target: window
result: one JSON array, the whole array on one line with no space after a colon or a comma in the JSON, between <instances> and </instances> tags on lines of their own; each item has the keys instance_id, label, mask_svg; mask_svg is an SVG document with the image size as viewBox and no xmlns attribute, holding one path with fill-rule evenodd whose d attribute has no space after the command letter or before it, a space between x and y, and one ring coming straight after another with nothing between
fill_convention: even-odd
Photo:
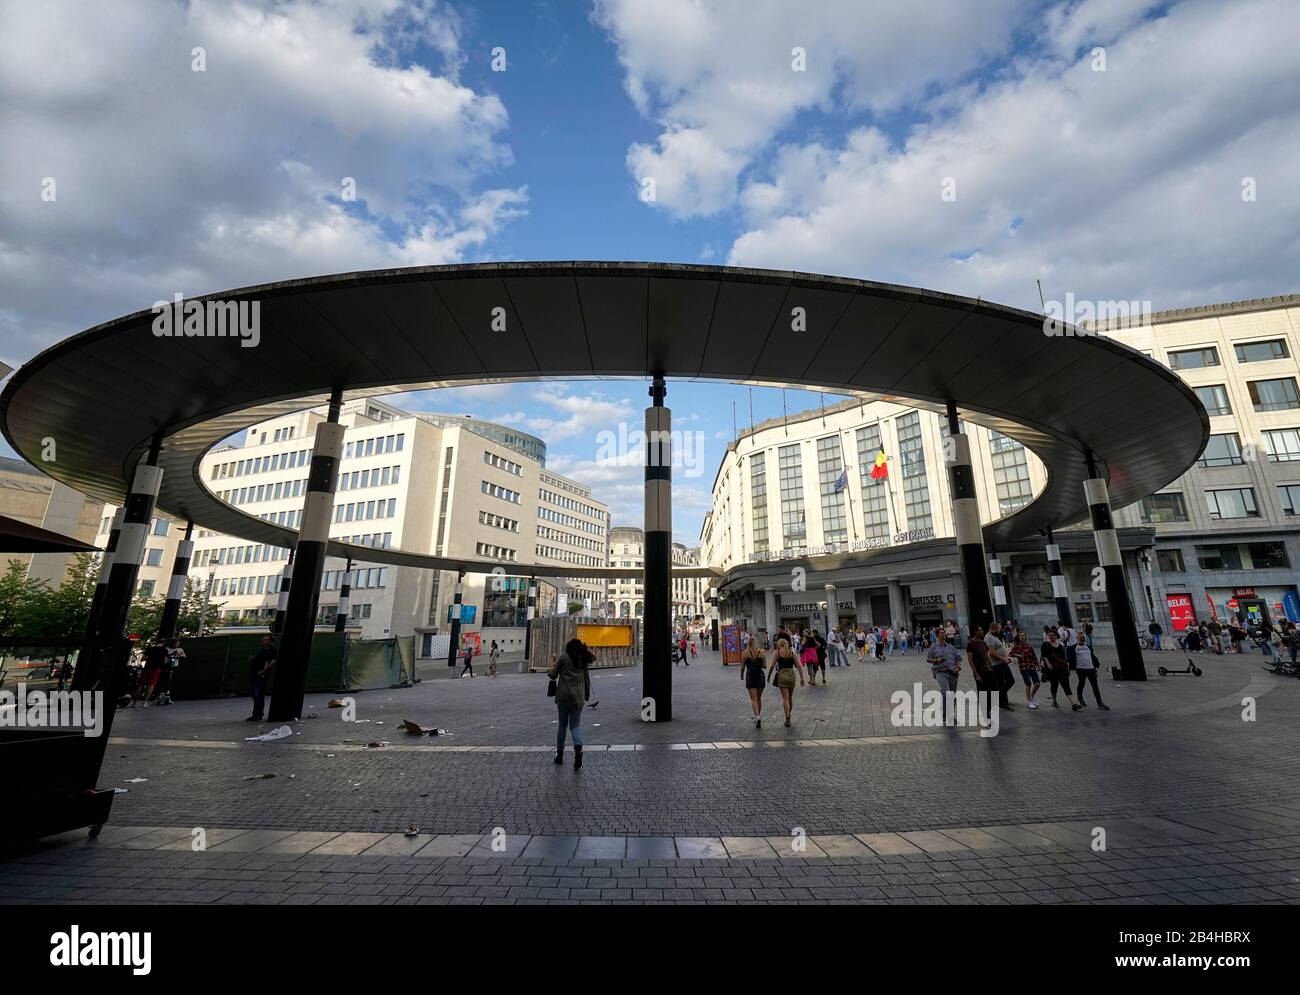
<instances>
[{"instance_id":1,"label":"window","mask_svg":"<svg viewBox=\"0 0 1300 995\"><path fill-rule=\"evenodd\" d=\"M880 427L878 423L857 430L857 438L859 473L862 496L864 530L866 539L887 539L890 531L887 497L887 488L884 481L870 477L877 458L882 449Z\"/></svg>"},{"instance_id":2,"label":"window","mask_svg":"<svg viewBox=\"0 0 1300 995\"><path fill-rule=\"evenodd\" d=\"M151 598L154 596L155 584L155 580L144 580L139 583L138 592L139 596L143 598Z\"/></svg>"},{"instance_id":3,"label":"window","mask_svg":"<svg viewBox=\"0 0 1300 995\"><path fill-rule=\"evenodd\" d=\"M1156 556L1159 569L1163 572L1185 572L1185 565L1181 549L1169 549L1167 550L1157 550Z\"/></svg>"},{"instance_id":4,"label":"window","mask_svg":"<svg viewBox=\"0 0 1300 995\"><path fill-rule=\"evenodd\" d=\"M800 451L798 444L782 446L778 451L778 463L783 535L788 546L801 546L806 538Z\"/></svg>"},{"instance_id":5,"label":"window","mask_svg":"<svg viewBox=\"0 0 1300 995\"><path fill-rule=\"evenodd\" d=\"M1241 453L1240 442L1236 432L1216 435L1211 435L1197 465L1204 467L1217 467L1239 465L1244 462Z\"/></svg>"},{"instance_id":6,"label":"window","mask_svg":"<svg viewBox=\"0 0 1300 995\"><path fill-rule=\"evenodd\" d=\"M1288 358L1289 354L1286 344L1283 340L1270 340L1264 341L1238 344L1234 346L1237 362L1242 363L1265 361Z\"/></svg>"},{"instance_id":7,"label":"window","mask_svg":"<svg viewBox=\"0 0 1300 995\"><path fill-rule=\"evenodd\" d=\"M1253 568L1259 569L1276 568L1288 568L1290 564L1285 544L1279 541L1247 543Z\"/></svg>"},{"instance_id":8,"label":"window","mask_svg":"<svg viewBox=\"0 0 1300 995\"><path fill-rule=\"evenodd\" d=\"M1027 459L1023 446L1015 440L1006 437L995 431L990 431L991 464L993 468L1000 515L1006 516L1028 505L1033 498Z\"/></svg>"},{"instance_id":9,"label":"window","mask_svg":"<svg viewBox=\"0 0 1300 995\"><path fill-rule=\"evenodd\" d=\"M1109 603L1104 601L1088 601L1084 602L1076 602L1074 606L1077 622L1095 622L1110 621L1111 616Z\"/></svg>"},{"instance_id":10,"label":"window","mask_svg":"<svg viewBox=\"0 0 1300 995\"><path fill-rule=\"evenodd\" d=\"M1199 565L1202 570L1216 570L1241 569L1242 564L1239 548L1235 545L1214 545L1210 546L1196 546L1196 553Z\"/></svg>"},{"instance_id":11,"label":"window","mask_svg":"<svg viewBox=\"0 0 1300 995\"><path fill-rule=\"evenodd\" d=\"M1140 508L1140 517L1143 522L1155 524L1189 521L1182 492L1154 494L1142 500Z\"/></svg>"},{"instance_id":12,"label":"window","mask_svg":"<svg viewBox=\"0 0 1300 995\"><path fill-rule=\"evenodd\" d=\"M1174 370L1196 369L1216 366L1220 365L1217 349L1213 347L1202 348L1172 352L1168 354L1169 367Z\"/></svg>"},{"instance_id":13,"label":"window","mask_svg":"<svg viewBox=\"0 0 1300 995\"><path fill-rule=\"evenodd\" d=\"M170 523L160 518L154 520L153 527L153 535L158 536L166 536L168 533Z\"/></svg>"},{"instance_id":14,"label":"window","mask_svg":"<svg viewBox=\"0 0 1300 995\"><path fill-rule=\"evenodd\" d=\"M908 529L920 530L932 527L932 523L924 452L919 412L911 412L896 419L901 470Z\"/></svg>"},{"instance_id":15,"label":"window","mask_svg":"<svg viewBox=\"0 0 1300 995\"><path fill-rule=\"evenodd\" d=\"M1300 513L1300 484L1292 484L1288 485L1282 485L1278 487L1283 513L1287 516L1295 516Z\"/></svg>"},{"instance_id":16,"label":"window","mask_svg":"<svg viewBox=\"0 0 1300 995\"><path fill-rule=\"evenodd\" d=\"M1266 450L1271 462L1282 462L1300 460L1300 429L1266 430L1263 435Z\"/></svg>"},{"instance_id":17,"label":"window","mask_svg":"<svg viewBox=\"0 0 1300 995\"><path fill-rule=\"evenodd\" d=\"M817 440L818 471L823 525L822 542L826 544L847 541L847 530L845 514L844 488L837 487L843 468L840 438L836 435Z\"/></svg>"},{"instance_id":18,"label":"window","mask_svg":"<svg viewBox=\"0 0 1300 995\"><path fill-rule=\"evenodd\" d=\"M1294 378L1279 378L1279 379L1252 381L1248 382L1248 389L1254 408L1257 412L1288 409L1300 407L1300 395Z\"/></svg>"},{"instance_id":19,"label":"window","mask_svg":"<svg viewBox=\"0 0 1300 995\"><path fill-rule=\"evenodd\" d=\"M162 562L163 548L153 548L146 551L146 565L154 567L160 566Z\"/></svg>"},{"instance_id":20,"label":"window","mask_svg":"<svg viewBox=\"0 0 1300 995\"><path fill-rule=\"evenodd\" d=\"M1233 488L1235 489L1211 490L1206 491L1207 504L1211 519L1233 519L1259 516L1253 489L1249 488Z\"/></svg>"},{"instance_id":21,"label":"window","mask_svg":"<svg viewBox=\"0 0 1300 995\"><path fill-rule=\"evenodd\" d=\"M765 454L757 453L750 458L751 506L753 552L767 551L769 538L768 533L767 499Z\"/></svg>"},{"instance_id":22,"label":"window","mask_svg":"<svg viewBox=\"0 0 1300 995\"><path fill-rule=\"evenodd\" d=\"M1192 388L1210 416L1231 414L1231 408L1224 385L1211 385Z\"/></svg>"}]
</instances>

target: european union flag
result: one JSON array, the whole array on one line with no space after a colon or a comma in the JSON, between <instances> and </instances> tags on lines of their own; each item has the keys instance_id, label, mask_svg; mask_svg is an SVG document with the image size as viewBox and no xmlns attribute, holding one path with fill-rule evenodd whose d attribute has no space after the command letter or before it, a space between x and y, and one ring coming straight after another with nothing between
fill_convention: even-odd
<instances>
[{"instance_id":1,"label":"european union flag","mask_svg":"<svg viewBox=\"0 0 1300 995\"><path fill-rule=\"evenodd\" d=\"M846 487L848 478L847 475L847 469L844 468L834 484L834 492L838 493Z\"/></svg>"}]
</instances>

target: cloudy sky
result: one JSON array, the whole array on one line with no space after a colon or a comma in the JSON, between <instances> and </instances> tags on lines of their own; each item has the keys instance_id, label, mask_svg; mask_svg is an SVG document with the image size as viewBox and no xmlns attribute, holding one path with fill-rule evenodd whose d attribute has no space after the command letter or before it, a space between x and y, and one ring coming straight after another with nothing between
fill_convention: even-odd
<instances>
[{"instance_id":1,"label":"cloudy sky","mask_svg":"<svg viewBox=\"0 0 1300 995\"><path fill-rule=\"evenodd\" d=\"M63 336L161 299L314 274L393 266L517 259L638 259L791 268L909 284L1036 309L1038 278L1049 298L1149 300L1155 310L1300 291L1300 15L1293 0L1157 3L1134 0L909 0L500 2L476 4L383 0L0 3L0 359L16 366ZM592 484L620 523L640 524L639 470L601 460L598 433L640 424L644 383L601 383L471 389L406 397L409 406L503 420L548 439L553 467ZM691 475L677 473L677 537L694 542L736 406L739 425L749 423L750 392L737 386L673 385L669 399L679 427L700 435ZM755 419L781 414L780 391L753 391ZM817 397L790 391L789 410L817 405ZM356 200L342 197L344 177L355 178Z\"/></svg>"}]
</instances>

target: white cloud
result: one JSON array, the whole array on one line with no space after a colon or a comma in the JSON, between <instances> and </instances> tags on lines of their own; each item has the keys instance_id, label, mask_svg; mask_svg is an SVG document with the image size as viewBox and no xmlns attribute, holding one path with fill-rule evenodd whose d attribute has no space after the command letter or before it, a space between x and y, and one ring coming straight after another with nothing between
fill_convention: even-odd
<instances>
[{"instance_id":1,"label":"white cloud","mask_svg":"<svg viewBox=\"0 0 1300 995\"><path fill-rule=\"evenodd\" d=\"M627 398L610 398L596 391L581 395L569 393L563 385L549 384L534 391L533 398L558 412L562 417L531 416L523 421L523 428L549 441L558 441L605 430L617 432L619 425L632 419L634 412Z\"/></svg>"},{"instance_id":2,"label":"white cloud","mask_svg":"<svg viewBox=\"0 0 1300 995\"><path fill-rule=\"evenodd\" d=\"M0 296L23 303L0 313L0 337L21 356L93 322L166 298L324 272L459 261L485 245L527 203L526 190L484 187L484 178L512 162L502 135L509 120L500 100L459 83L459 21L453 12L430 1L404 6L396 0L347 0L220 3L197 0L189 4L77 3L7 5L0 40L0 130L6 140L0 165ZM415 45L429 46L444 61L434 72L411 60ZM48 204L39 196L45 176L57 182L57 200ZM194 46L205 49L206 72L191 71ZM342 199L344 178L356 179L356 202Z\"/></svg>"},{"instance_id":3,"label":"white cloud","mask_svg":"<svg viewBox=\"0 0 1300 995\"><path fill-rule=\"evenodd\" d=\"M901 149L872 127L857 128L836 149L814 144L788 146L774 160L770 176L741 192L751 227L735 241L729 261L738 265L790 267L917 284L1037 308L1034 278L1041 277L1049 297L1150 299L1157 309L1294 290L1300 250L1294 235L1300 225L1300 63L1300 22L1285 2L1258 1L1228 6L1189 2L1110 41L1106 72L1093 72L1087 50L1077 62L1026 56L1010 76L915 129ZM1067 51L1090 36L1066 17ZM1249 175L1258 183L1258 202L1242 201L1242 180ZM942 201L939 186L946 176L956 181L956 202Z\"/></svg>"},{"instance_id":4,"label":"white cloud","mask_svg":"<svg viewBox=\"0 0 1300 995\"><path fill-rule=\"evenodd\" d=\"M642 114L655 120L661 130L654 143L636 143L628 150L627 165L638 182L647 175L656 179L656 204L676 217L716 213L735 202L742 172L798 112L814 108L832 112L837 103L883 114L914 102L935 85L957 81L987 58L1005 52L1026 11L1012 0L985 0L977 5L959 0L936 0L923 4L900 0L863 7L859 0L821 0L814 4L725 0L707 5L688 0L597 0L593 19L612 36L625 72L625 88ZM794 71L794 48L804 49L804 71Z\"/></svg>"}]
</instances>

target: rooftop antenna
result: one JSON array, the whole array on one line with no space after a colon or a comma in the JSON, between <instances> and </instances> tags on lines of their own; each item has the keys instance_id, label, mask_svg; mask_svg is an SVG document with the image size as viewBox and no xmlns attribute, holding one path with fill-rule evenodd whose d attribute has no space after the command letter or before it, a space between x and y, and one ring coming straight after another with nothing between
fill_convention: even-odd
<instances>
[{"instance_id":1,"label":"rooftop antenna","mask_svg":"<svg viewBox=\"0 0 1300 995\"><path fill-rule=\"evenodd\" d=\"M1036 282L1040 298L1040 302L1042 309L1045 315L1045 301L1040 279L1036 279Z\"/></svg>"},{"instance_id":2,"label":"rooftop antenna","mask_svg":"<svg viewBox=\"0 0 1300 995\"><path fill-rule=\"evenodd\" d=\"M825 427L824 404L824 394L819 392L819 401L821 414L821 418L822 426Z\"/></svg>"},{"instance_id":3,"label":"rooftop antenna","mask_svg":"<svg viewBox=\"0 0 1300 995\"><path fill-rule=\"evenodd\" d=\"M751 421L751 433L754 428L754 421L752 401L752 387L748 387L748 397L749 413Z\"/></svg>"},{"instance_id":4,"label":"rooftop antenna","mask_svg":"<svg viewBox=\"0 0 1300 995\"><path fill-rule=\"evenodd\" d=\"M738 435L736 417L736 403L733 399L733 440L738 442Z\"/></svg>"},{"instance_id":5,"label":"rooftop antenna","mask_svg":"<svg viewBox=\"0 0 1300 995\"><path fill-rule=\"evenodd\" d=\"M785 388L782 388L783 414L784 435L788 437L788 414L786 404L786 392Z\"/></svg>"}]
</instances>

